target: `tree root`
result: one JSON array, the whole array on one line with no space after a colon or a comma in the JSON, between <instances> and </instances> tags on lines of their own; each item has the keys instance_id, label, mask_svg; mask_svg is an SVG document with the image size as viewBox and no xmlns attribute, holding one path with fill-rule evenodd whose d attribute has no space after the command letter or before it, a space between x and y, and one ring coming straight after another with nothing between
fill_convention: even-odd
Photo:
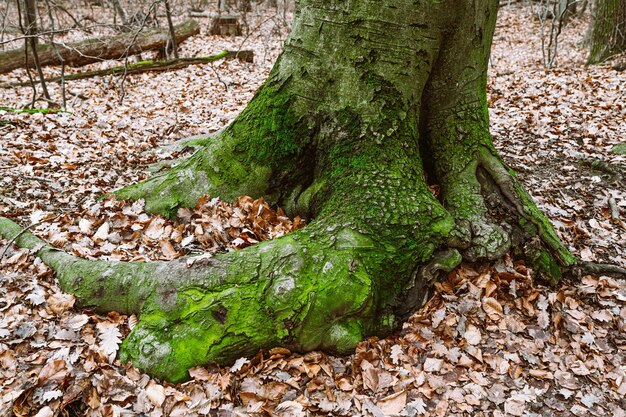
<instances>
[{"instance_id":1,"label":"tree root","mask_svg":"<svg viewBox=\"0 0 626 417\"><path fill-rule=\"evenodd\" d=\"M589 262L585 261L582 261L568 269L570 273L579 279L585 275L592 275L596 276L605 275L621 279L626 279L626 269L617 265L611 264Z\"/></svg>"},{"instance_id":2,"label":"tree root","mask_svg":"<svg viewBox=\"0 0 626 417\"><path fill-rule=\"evenodd\" d=\"M447 249L438 252L433 255L430 261L425 264L418 266L413 273L404 293L406 296L406 302L397 310L397 314L400 320L404 321L418 308L424 305L428 300L432 294L432 285L436 281L441 278L441 273L450 272L462 263L462 257L457 249Z\"/></svg>"},{"instance_id":3,"label":"tree root","mask_svg":"<svg viewBox=\"0 0 626 417\"><path fill-rule=\"evenodd\" d=\"M214 360L230 364L239 357L254 354L261 348L285 346L295 351L325 350L347 352L368 335L386 336L400 325L397 310L403 299L403 282L397 277L408 276L411 271L402 271L410 262L409 254L398 257L398 252L348 227L318 222L278 239L263 242L240 251L222 254L190 264L187 257L167 262L121 262L84 260L68 254L47 244L9 219L0 218L0 236L11 239L19 246L29 249L56 272L62 289L77 296L77 307L94 307L98 311L114 310L126 314L139 314L139 322L120 348L120 358L157 377L173 381L188 379L187 369Z\"/></svg>"},{"instance_id":4,"label":"tree root","mask_svg":"<svg viewBox=\"0 0 626 417\"><path fill-rule=\"evenodd\" d=\"M518 182L513 171L507 169L500 159L487 148L482 148L479 152L479 158L481 166L487 172L497 188L497 192L501 193L514 210L519 219L518 224L513 226L519 229L518 233L521 234L521 241L525 246L523 251L527 256L537 271L544 275L551 282L556 284L560 278L561 274L560 267L569 267L577 264L577 259L566 248L554 230L550 222L538 208L530 196Z\"/></svg>"},{"instance_id":5,"label":"tree root","mask_svg":"<svg viewBox=\"0 0 626 417\"><path fill-rule=\"evenodd\" d=\"M609 176L613 180L621 180L623 177L623 172L622 166L618 164L614 165L606 162L599 159L593 158L588 159L581 159L579 162L580 165L585 166L593 170L599 171Z\"/></svg>"},{"instance_id":6,"label":"tree root","mask_svg":"<svg viewBox=\"0 0 626 417\"><path fill-rule=\"evenodd\" d=\"M138 313L141 307L150 294L160 283L153 279L153 275L164 262L143 263L135 262L93 261L82 259L66 253L48 244L10 219L0 217L0 236L13 241L19 247L28 249L56 272L61 287L64 291L74 294L82 307L95 307L97 311L104 312L113 310L126 314ZM129 290L136 286L138 291L134 293Z\"/></svg>"}]
</instances>

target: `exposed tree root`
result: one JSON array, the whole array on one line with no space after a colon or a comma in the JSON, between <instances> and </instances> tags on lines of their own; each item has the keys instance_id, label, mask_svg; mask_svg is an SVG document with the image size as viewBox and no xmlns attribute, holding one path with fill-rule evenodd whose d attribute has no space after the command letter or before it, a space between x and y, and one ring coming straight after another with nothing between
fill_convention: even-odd
<instances>
[{"instance_id":1,"label":"exposed tree root","mask_svg":"<svg viewBox=\"0 0 626 417\"><path fill-rule=\"evenodd\" d=\"M582 261L571 267L570 271L575 277L579 278L585 275L593 275L597 276L604 275L615 277L615 278L626 279L626 269L616 265L612 264L595 263L593 262Z\"/></svg>"},{"instance_id":2,"label":"exposed tree root","mask_svg":"<svg viewBox=\"0 0 626 417\"><path fill-rule=\"evenodd\" d=\"M62 289L75 295L79 307L94 307L99 311L115 310L125 314L139 314L139 323L124 342L120 354L121 360L131 360L135 366L155 376L173 381L186 380L188 369L212 360L228 363L242 356L253 354L259 349L282 345L296 351L319 349L347 352L367 335L386 335L398 327L407 314L403 282L396 277L409 276L410 256L397 256L400 252L389 247L389 242L378 242L349 227L318 222L278 239L261 243L237 252L222 254L190 264L187 257L167 262L119 262L82 260L50 246L9 219L0 218L0 235L33 252L56 272ZM432 281L437 270L448 270L459 262L458 253L442 257L417 274L412 282L421 285L419 280ZM414 307L421 301L408 300Z\"/></svg>"},{"instance_id":3,"label":"exposed tree root","mask_svg":"<svg viewBox=\"0 0 626 417\"><path fill-rule=\"evenodd\" d=\"M515 229L511 231L514 242L513 246L518 255L523 255L530 261L533 268L537 271L548 281L554 284L558 283L562 275L561 267L568 267L576 264L577 260L567 249L561 241L547 218L537 207L532 199L515 177L515 172L507 169L500 159L487 148L482 148L479 154L480 165L488 175L481 174L481 183L487 194L492 193L490 199L495 200L517 217L517 224L509 225ZM504 218L510 216L505 214Z\"/></svg>"},{"instance_id":4,"label":"exposed tree root","mask_svg":"<svg viewBox=\"0 0 626 417\"><path fill-rule=\"evenodd\" d=\"M174 261L145 263L83 260L50 246L9 219L0 218L0 235L33 252L56 272L62 289L75 295L79 306L139 315L139 323L124 342L119 356L152 375L173 381L186 380L188 368L213 360L228 363L241 356L253 354L259 349L282 345L296 351L318 349L347 352L367 335L384 336L398 327L424 300L432 283L442 271L449 271L460 263L462 255L455 249L435 251L438 246L448 240L453 226L444 208L426 191L415 191L409 205L392 208L403 199L382 189L370 198L380 199L392 207L391 217L384 211L371 213L368 205L359 217L387 218L374 231L359 221L350 221L353 207L363 198L342 192L332 196L318 219L305 228L278 239L261 243L237 252L222 254L195 262L183 257ZM534 237L528 243L514 237L511 241L518 250L530 254L539 271L556 283L561 273L553 253L562 265L573 265L574 259L561 244L548 222L519 188L499 160L489 154L481 156L481 163L492 182L478 175L486 194L503 192L497 199L501 206L511 206L517 211L522 238ZM336 184L338 190L354 186L351 178L344 178ZM416 210L413 216L398 215L397 210ZM373 178L380 178L380 173L372 172ZM404 178L408 184L414 184L411 178ZM428 215L424 217L424 207L428 207Z\"/></svg>"}]
</instances>

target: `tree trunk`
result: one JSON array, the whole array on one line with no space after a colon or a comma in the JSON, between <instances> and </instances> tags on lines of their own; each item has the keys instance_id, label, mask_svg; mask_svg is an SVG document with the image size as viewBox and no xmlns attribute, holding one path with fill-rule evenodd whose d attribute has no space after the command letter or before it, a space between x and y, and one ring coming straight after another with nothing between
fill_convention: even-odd
<instances>
[{"instance_id":1,"label":"tree trunk","mask_svg":"<svg viewBox=\"0 0 626 417\"><path fill-rule=\"evenodd\" d=\"M588 61L589 64L594 64L602 62L612 56L620 53L626 51L626 0L598 0L592 23L591 36L591 49Z\"/></svg>"},{"instance_id":2,"label":"tree trunk","mask_svg":"<svg viewBox=\"0 0 626 417\"><path fill-rule=\"evenodd\" d=\"M410 0L361 0L357 1L299 0L291 33L268 79L238 118L217 137L195 142L201 149L170 171L116 192L119 198L145 199L149 211L174 215L178 207L195 205L197 198L205 193L233 200L241 195L262 196L314 221L306 227L281 238L187 266L186 260L145 263L84 261L44 246L37 254L57 271L63 289L75 294L82 306L140 314L139 322L122 346L121 357L153 375L175 381L187 378L187 368L214 360L226 363L261 349L279 345L302 351L318 348L347 353L365 336L390 334L423 301L439 272L452 270L461 260L496 259L509 250L526 257L549 281L558 282L562 266L572 265L576 259L564 248L550 225L497 154L489 135L486 93L486 72L496 15L497 0L417 2ZM0 227L6 237L20 230L6 219ZM34 248L39 243L26 233L17 242ZM433 183L441 186L439 200L428 188Z\"/></svg>"},{"instance_id":3,"label":"tree trunk","mask_svg":"<svg viewBox=\"0 0 626 417\"><path fill-rule=\"evenodd\" d=\"M128 25L128 19L125 11L122 7L119 1L120 0L109 0L112 5L114 9L116 17L117 16L119 16L121 23L122 27L127 27Z\"/></svg>"},{"instance_id":4,"label":"tree trunk","mask_svg":"<svg viewBox=\"0 0 626 417\"><path fill-rule=\"evenodd\" d=\"M25 34L31 36L31 42L36 45L39 41L37 36L38 32L38 27L37 18L38 20L37 11L37 6L35 0L24 0L24 7L25 5L24 19L26 27L26 32Z\"/></svg>"},{"instance_id":5,"label":"tree trunk","mask_svg":"<svg viewBox=\"0 0 626 417\"><path fill-rule=\"evenodd\" d=\"M63 60L66 65L77 67L104 60L113 59L117 60L151 50L162 50L169 41L169 29L145 29L137 35L133 33L128 33L106 38L90 39L72 44L56 44L57 52L52 44L41 44L36 47L41 66L54 65L61 65ZM0 53L0 73L6 73L25 66L24 59L24 49L20 48ZM190 20L175 27L177 45L188 38L199 33L199 27L196 22ZM33 66L32 62L28 62L29 66Z\"/></svg>"}]
</instances>

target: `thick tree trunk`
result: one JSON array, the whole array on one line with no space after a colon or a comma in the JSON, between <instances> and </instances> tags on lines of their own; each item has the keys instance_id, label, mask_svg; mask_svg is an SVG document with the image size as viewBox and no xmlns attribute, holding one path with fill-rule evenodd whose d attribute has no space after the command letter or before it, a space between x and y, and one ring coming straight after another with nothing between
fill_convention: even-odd
<instances>
[{"instance_id":1,"label":"thick tree trunk","mask_svg":"<svg viewBox=\"0 0 626 417\"><path fill-rule=\"evenodd\" d=\"M600 63L614 55L626 51L626 0L598 0L592 23L591 38L591 51L588 59L588 63L593 64Z\"/></svg>"},{"instance_id":2,"label":"thick tree trunk","mask_svg":"<svg viewBox=\"0 0 626 417\"><path fill-rule=\"evenodd\" d=\"M56 44L57 52L52 44L40 44L36 47L41 66L54 65L61 65L62 61L67 65L75 67L110 59L120 59L147 51L154 51L163 50L169 39L169 33L167 29L144 29L140 34L128 33L106 38L90 39L72 44ZM6 73L25 66L23 48L0 53L0 73ZM198 23L190 20L175 27L177 45L188 38L199 33ZM28 65L32 68L33 62L29 60Z\"/></svg>"},{"instance_id":3,"label":"thick tree trunk","mask_svg":"<svg viewBox=\"0 0 626 417\"><path fill-rule=\"evenodd\" d=\"M489 136L486 97L486 69L495 22L496 0L417 2L410 0L361 0L357 1L299 0L291 33L268 79L238 118L217 137L193 142L200 150L166 173L117 192L118 198L145 199L149 211L174 215L178 207L195 205L197 198L205 193L233 200L241 195L263 196L313 221L305 228L284 237L188 266L185 261L143 264L82 261L44 246L37 254L58 272L62 288L77 295L81 305L139 313L140 322L124 343L121 356L147 372L171 380L185 379L187 368L213 360L228 362L258 349L281 345L297 350L324 349L347 352L366 335L388 335L423 301L437 273L455 268L464 256L468 260L497 258L510 249L526 258L553 283L560 278L560 266L575 263L539 210L498 156ZM5 220L0 229L5 236L20 230ZM440 200L431 193L428 184L441 184ZM38 245L31 235L23 235L21 245Z\"/></svg>"}]
</instances>

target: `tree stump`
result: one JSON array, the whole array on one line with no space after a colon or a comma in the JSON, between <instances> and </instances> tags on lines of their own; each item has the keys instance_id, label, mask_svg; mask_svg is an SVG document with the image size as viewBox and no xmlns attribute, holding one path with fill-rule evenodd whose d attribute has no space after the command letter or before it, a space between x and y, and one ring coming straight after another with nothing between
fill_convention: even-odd
<instances>
[{"instance_id":1,"label":"tree stump","mask_svg":"<svg viewBox=\"0 0 626 417\"><path fill-rule=\"evenodd\" d=\"M229 15L220 15L213 19L210 31L210 35L225 36L240 36L242 32L237 16Z\"/></svg>"}]
</instances>

